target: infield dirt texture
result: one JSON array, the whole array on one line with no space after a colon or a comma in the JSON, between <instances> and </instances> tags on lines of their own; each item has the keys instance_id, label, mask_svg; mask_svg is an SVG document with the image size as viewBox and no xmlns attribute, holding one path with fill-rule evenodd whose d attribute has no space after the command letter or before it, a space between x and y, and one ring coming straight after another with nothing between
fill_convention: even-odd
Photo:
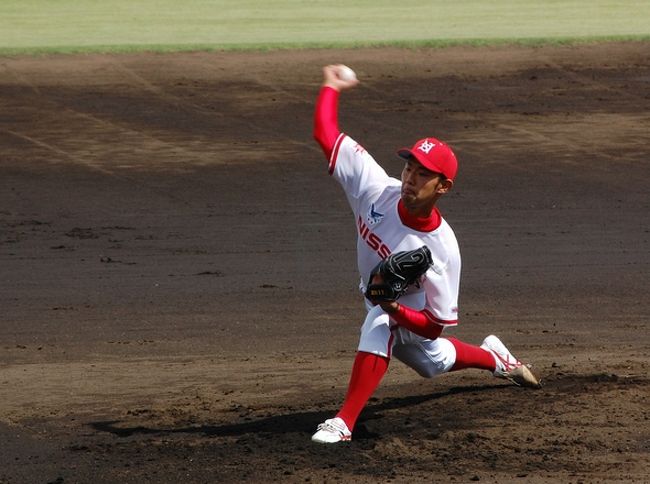
<instances>
[{"instance_id":1,"label":"infield dirt texture","mask_svg":"<svg viewBox=\"0 0 650 484\"><path fill-rule=\"evenodd\" d=\"M0 62L0 246L2 322L0 329L0 483L285 482L647 482L650 477L648 412L650 236L650 51L646 42L578 46L423 49L381 49L252 53L100 55L3 58ZM340 125L396 176L402 168L393 151L429 134L448 141L457 151L461 167L454 191L442 200L441 210L457 233L463 256L460 325L450 333L477 344L490 332L499 335L518 357L533 363L545 386L539 392L516 388L479 371L465 371L425 381L397 361L363 414L351 444L327 448L309 442L316 425L336 411L344 395L364 313L355 266L355 225L340 188L327 174L325 159L311 138L313 108L323 64L344 62L356 69L362 85L342 95Z\"/></svg>"}]
</instances>

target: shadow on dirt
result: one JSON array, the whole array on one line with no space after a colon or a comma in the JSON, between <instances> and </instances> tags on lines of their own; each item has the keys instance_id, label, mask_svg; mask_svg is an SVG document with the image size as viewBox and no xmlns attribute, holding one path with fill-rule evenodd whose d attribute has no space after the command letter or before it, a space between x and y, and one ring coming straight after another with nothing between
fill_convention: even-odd
<instances>
[{"instance_id":1,"label":"shadow on dirt","mask_svg":"<svg viewBox=\"0 0 650 484\"><path fill-rule=\"evenodd\" d=\"M313 431L318 423L332 416L332 410L326 411L309 411L284 414L241 423L217 425L209 425L189 426L174 428L158 428L143 426L121 427L119 420L90 422L89 426L99 432L107 432L120 437L129 437L137 434L142 435L153 434L160 435L183 434L200 434L210 437L239 436L252 433L264 432L276 434L291 433L307 433ZM463 394L485 392L503 388L503 384L496 385L472 386L455 387L445 391L424 395L390 398L385 399L380 403L368 405L364 411L363 416L364 421L376 419L381 411L412 407L454 395ZM374 437L361 424L355 433L355 440L361 440Z\"/></svg>"},{"instance_id":2,"label":"shadow on dirt","mask_svg":"<svg viewBox=\"0 0 650 484\"><path fill-rule=\"evenodd\" d=\"M319 422L332 417L333 409L287 413L238 423L225 423L218 425L192 425L166 428L142 425L126 427L121 425L121 420L89 422L89 426L99 432L109 433L122 438L138 435L160 435L191 434L209 437L237 437L253 433L281 434L298 433L311 433ZM401 410L428 404L456 395L461 396L463 401L497 390L500 392L506 389L517 391L518 389L506 383L477 386L461 386L430 394L401 397L386 398L378 403L371 403L364 409L360 423L355 430L355 440L361 440L374 437L362 423L383 418L382 411ZM564 393L598 393L597 386L604 392L614 387L644 386L648 384L647 379L640 377L625 377L614 374L590 374L586 375L566 374L557 374L546 379L540 395L548 398Z\"/></svg>"}]
</instances>

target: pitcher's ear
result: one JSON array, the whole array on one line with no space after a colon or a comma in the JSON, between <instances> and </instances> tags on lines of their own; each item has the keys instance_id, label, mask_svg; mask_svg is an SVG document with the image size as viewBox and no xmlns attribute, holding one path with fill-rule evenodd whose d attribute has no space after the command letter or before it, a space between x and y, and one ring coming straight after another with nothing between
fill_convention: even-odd
<instances>
[{"instance_id":1,"label":"pitcher's ear","mask_svg":"<svg viewBox=\"0 0 650 484\"><path fill-rule=\"evenodd\" d=\"M440 182L440 185L437 190L437 193L443 194L447 193L452 189L453 185L453 180L448 179L444 179L444 180Z\"/></svg>"}]
</instances>

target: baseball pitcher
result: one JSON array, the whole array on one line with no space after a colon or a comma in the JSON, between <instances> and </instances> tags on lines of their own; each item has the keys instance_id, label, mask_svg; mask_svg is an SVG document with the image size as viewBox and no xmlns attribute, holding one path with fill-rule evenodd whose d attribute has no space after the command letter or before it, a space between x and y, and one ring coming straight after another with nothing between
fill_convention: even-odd
<instances>
[{"instance_id":1,"label":"baseball pitcher","mask_svg":"<svg viewBox=\"0 0 650 484\"><path fill-rule=\"evenodd\" d=\"M411 147L401 149L396 153L405 161L400 180L390 177L362 146L338 128L338 103L341 91L352 88L359 82L345 65L330 65L323 68L324 80L316 103L314 137L322 148L329 163L329 173L342 186L355 218L357 229L357 259L361 289L368 312L363 325L346 396L338 413L318 426L311 440L321 443L334 443L350 440L358 417L384 375L392 358L397 358L424 377L430 378L446 372L472 368L487 370L497 377L505 378L520 386L539 387L539 382L527 367L515 358L496 336L490 335L477 347L454 338L441 336L446 327L458 325L458 298L461 263L459 248L453 231L436 206L437 200L452 189L458 166L456 156L447 144L433 137L422 138Z\"/></svg>"}]
</instances>

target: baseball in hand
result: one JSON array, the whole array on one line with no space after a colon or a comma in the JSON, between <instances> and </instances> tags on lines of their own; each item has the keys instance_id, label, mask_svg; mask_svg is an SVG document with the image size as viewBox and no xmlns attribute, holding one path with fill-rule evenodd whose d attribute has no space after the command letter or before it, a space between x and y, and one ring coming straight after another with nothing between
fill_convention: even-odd
<instances>
[{"instance_id":1,"label":"baseball in hand","mask_svg":"<svg viewBox=\"0 0 650 484\"><path fill-rule=\"evenodd\" d=\"M339 68L338 72L338 76L340 80L347 81L353 81L357 79L356 73L350 68L342 64Z\"/></svg>"}]
</instances>

